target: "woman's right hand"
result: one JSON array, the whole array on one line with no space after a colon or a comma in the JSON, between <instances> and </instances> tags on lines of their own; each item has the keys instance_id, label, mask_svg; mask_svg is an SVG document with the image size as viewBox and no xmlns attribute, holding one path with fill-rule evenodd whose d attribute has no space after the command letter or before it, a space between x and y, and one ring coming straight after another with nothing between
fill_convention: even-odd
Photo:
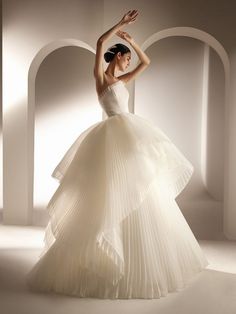
<instances>
[{"instance_id":1,"label":"woman's right hand","mask_svg":"<svg viewBox=\"0 0 236 314\"><path fill-rule=\"evenodd\" d=\"M126 24L130 24L134 22L135 22L136 18L137 18L138 12L137 10L131 10L127 12L123 17L120 22L120 23L124 25Z\"/></svg>"}]
</instances>

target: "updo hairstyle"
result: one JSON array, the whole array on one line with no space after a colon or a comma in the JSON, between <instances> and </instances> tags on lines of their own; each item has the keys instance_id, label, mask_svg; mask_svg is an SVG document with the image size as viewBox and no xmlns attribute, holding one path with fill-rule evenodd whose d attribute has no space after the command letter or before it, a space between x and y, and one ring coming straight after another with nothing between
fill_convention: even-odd
<instances>
[{"instance_id":1,"label":"updo hairstyle","mask_svg":"<svg viewBox=\"0 0 236 314\"><path fill-rule=\"evenodd\" d=\"M131 52L129 48L126 46L120 43L116 43L118 44L111 46L113 47L108 48L108 49L104 54L104 58L107 63L111 62L115 56L118 52L121 52L121 55L124 55L126 53Z\"/></svg>"}]
</instances>

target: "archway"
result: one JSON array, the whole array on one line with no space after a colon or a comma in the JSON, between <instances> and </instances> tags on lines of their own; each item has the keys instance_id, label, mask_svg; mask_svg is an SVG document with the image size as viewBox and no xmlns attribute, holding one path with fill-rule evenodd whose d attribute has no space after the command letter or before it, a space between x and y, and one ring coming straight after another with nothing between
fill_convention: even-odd
<instances>
[{"instance_id":1,"label":"archway","mask_svg":"<svg viewBox=\"0 0 236 314\"><path fill-rule=\"evenodd\" d=\"M28 222L32 224L33 219L34 197L33 199L34 187L34 137L35 129L34 131L35 111L35 84L36 76L40 66L43 61L49 54L58 49L64 47L69 46L73 46L85 49L90 52L95 53L94 49L85 43L79 40L73 39L62 39L50 43L45 46L41 48L32 61L28 73L28 148L29 146L28 153L28 169L30 176L29 189L28 193L29 199L30 214L28 218Z\"/></svg>"},{"instance_id":2,"label":"archway","mask_svg":"<svg viewBox=\"0 0 236 314\"><path fill-rule=\"evenodd\" d=\"M172 28L165 29L156 33L151 36L143 43L142 48L144 51L148 48L153 44L158 41L165 38L175 36L184 36L200 40L215 50L219 57L222 62L224 70L225 76L225 93L224 97L225 111L225 128L224 155L225 153L224 162L224 185L223 220L223 229L225 235L229 238L229 232L227 229L227 221L231 218L228 217L229 213L228 207L228 200L227 200L229 188L230 161L229 156L229 100L230 78L230 63L228 55L226 51L219 41L210 34L198 29L190 27L176 27Z\"/></svg>"}]
</instances>

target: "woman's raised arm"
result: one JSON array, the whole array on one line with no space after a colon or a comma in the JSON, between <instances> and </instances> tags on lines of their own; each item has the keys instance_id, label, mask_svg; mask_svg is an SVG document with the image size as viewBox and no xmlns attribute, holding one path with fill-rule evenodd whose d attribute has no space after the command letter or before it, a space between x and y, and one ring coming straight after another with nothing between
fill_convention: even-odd
<instances>
[{"instance_id":1,"label":"woman's raised arm","mask_svg":"<svg viewBox=\"0 0 236 314\"><path fill-rule=\"evenodd\" d=\"M119 30L118 30L116 34L120 37L128 42L133 48L137 54L139 58L140 62L136 67L135 69L127 73L120 76L119 75L119 79L121 79L127 83L128 82L132 80L139 74L145 70L147 68L151 61L150 60L146 54L139 46L130 35L126 32Z\"/></svg>"},{"instance_id":2,"label":"woman's raised arm","mask_svg":"<svg viewBox=\"0 0 236 314\"><path fill-rule=\"evenodd\" d=\"M100 81L101 84L103 84L104 69L103 68L103 46L104 42L111 38L113 35L125 25L130 24L134 22L138 14L137 10L130 10L125 14L121 20L110 29L100 36L97 41L96 52L95 62L94 69L94 75L96 79Z\"/></svg>"}]
</instances>

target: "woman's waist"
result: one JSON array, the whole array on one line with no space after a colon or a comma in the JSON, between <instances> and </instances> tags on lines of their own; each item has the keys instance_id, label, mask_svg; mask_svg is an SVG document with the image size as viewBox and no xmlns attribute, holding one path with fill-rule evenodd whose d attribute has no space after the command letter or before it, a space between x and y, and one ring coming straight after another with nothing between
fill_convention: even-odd
<instances>
[{"instance_id":1,"label":"woman's waist","mask_svg":"<svg viewBox=\"0 0 236 314\"><path fill-rule=\"evenodd\" d=\"M107 105L102 104L101 106L108 116L110 116L122 113L123 112L129 112L129 110L128 105L118 105L110 104L112 105L106 104Z\"/></svg>"}]
</instances>

